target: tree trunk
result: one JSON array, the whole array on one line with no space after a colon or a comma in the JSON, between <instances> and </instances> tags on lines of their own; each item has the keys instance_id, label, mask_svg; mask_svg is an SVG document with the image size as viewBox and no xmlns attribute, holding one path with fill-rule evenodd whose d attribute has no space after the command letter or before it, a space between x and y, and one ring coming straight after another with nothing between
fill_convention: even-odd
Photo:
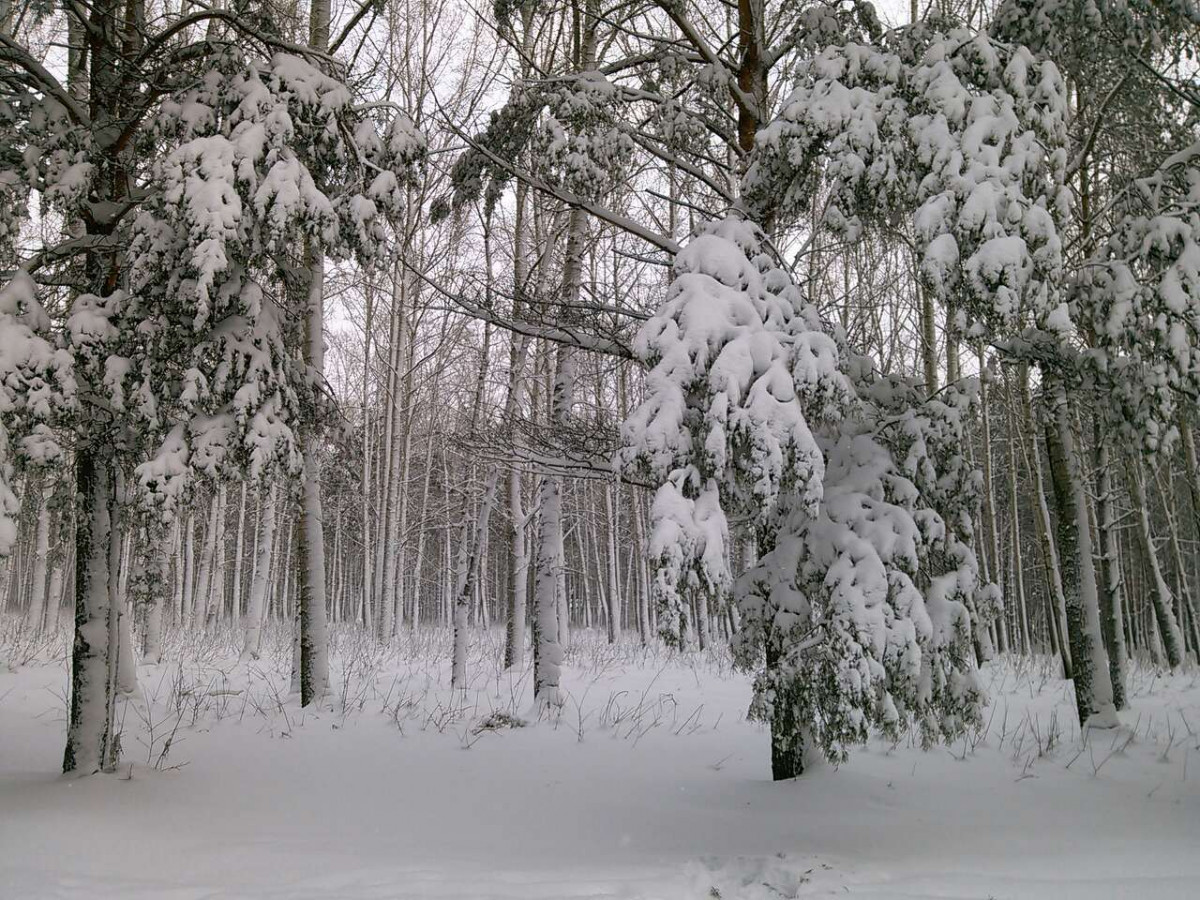
<instances>
[{"instance_id":1,"label":"tree trunk","mask_svg":"<svg viewBox=\"0 0 1200 900\"><path fill-rule=\"evenodd\" d=\"M540 707L560 705L560 668L562 660L562 649L559 639L559 617L557 605L557 577L558 557L556 539L561 532L562 500L562 486L559 478L547 474L541 481L539 492L539 508L538 551L535 590L534 645L534 685L535 701ZM556 385L556 394L562 392Z\"/></svg>"},{"instance_id":2,"label":"tree trunk","mask_svg":"<svg viewBox=\"0 0 1200 900\"><path fill-rule=\"evenodd\" d=\"M30 597L26 615L26 625L37 634L43 630L46 607L47 575L50 542L51 511L49 505L50 492L46 485L46 476L44 475L38 481L37 492L39 503L35 532L34 561L30 587Z\"/></svg>"},{"instance_id":3,"label":"tree trunk","mask_svg":"<svg viewBox=\"0 0 1200 900\"><path fill-rule=\"evenodd\" d=\"M111 656L112 636L116 628L116 612L111 603L109 561L113 488L111 463L80 445L76 454L76 495L81 503L76 529L75 634L72 654L71 697L67 739L63 764L63 773L90 774L115 767L116 757L112 730L115 659Z\"/></svg>"},{"instance_id":4,"label":"tree trunk","mask_svg":"<svg viewBox=\"0 0 1200 900\"><path fill-rule=\"evenodd\" d=\"M636 566L638 586L637 612L639 637L643 647L647 644L651 637L649 614L650 593L649 586L649 548L646 540L643 519L644 514L641 495L635 487L633 493L633 509L634 541L637 557Z\"/></svg>"},{"instance_id":5,"label":"tree trunk","mask_svg":"<svg viewBox=\"0 0 1200 900\"><path fill-rule=\"evenodd\" d=\"M483 498L480 503L475 523L469 523L465 516L461 536L453 613L453 633L452 688L466 689L466 656L468 637L468 613L478 578L485 539L495 498L499 475L498 471L493 471L488 477Z\"/></svg>"},{"instance_id":6,"label":"tree trunk","mask_svg":"<svg viewBox=\"0 0 1200 900\"><path fill-rule=\"evenodd\" d=\"M985 570L991 574L991 579L998 585L1001 581L1001 568L993 475L991 419L989 410L991 371L987 368L984 351L981 345L978 354L980 369L980 398L982 433L982 464L984 480L984 534L986 542ZM995 621L998 649L1002 654L1008 652L1008 638L1002 593L1000 605Z\"/></svg>"},{"instance_id":7,"label":"tree trunk","mask_svg":"<svg viewBox=\"0 0 1200 900\"><path fill-rule=\"evenodd\" d=\"M240 662L259 659L261 640L261 631L264 618L276 526L278 485L273 481L268 490L261 516L258 556L244 620L244 639Z\"/></svg>"},{"instance_id":8,"label":"tree trunk","mask_svg":"<svg viewBox=\"0 0 1200 900\"><path fill-rule=\"evenodd\" d=\"M301 707L308 706L324 694L328 687L326 577L322 498L318 458L319 448L316 423L308 423L303 436L303 495L301 515L299 620L300 624L300 685ZM322 248L312 239L305 246L305 267L307 271L307 304L305 320L305 359L311 374L319 383L324 381L324 352L323 325L324 303L324 260ZM330 0L313 0L310 9L309 46L320 53L328 49L330 18Z\"/></svg>"},{"instance_id":9,"label":"tree trunk","mask_svg":"<svg viewBox=\"0 0 1200 900\"><path fill-rule=\"evenodd\" d=\"M220 533L220 524L223 512L224 486L221 485L210 501L209 519L202 554L195 606L198 621L206 627L210 627L215 623L216 613L213 603L213 576L216 558L216 551Z\"/></svg>"},{"instance_id":10,"label":"tree trunk","mask_svg":"<svg viewBox=\"0 0 1200 900\"><path fill-rule=\"evenodd\" d=\"M1063 590L1066 603L1067 628L1074 671L1074 683L1080 724L1111 728L1117 724L1107 657L1101 633L1098 591L1092 553L1092 545L1086 497L1071 429L1071 417L1065 389L1056 385L1053 418L1046 431L1051 476L1058 516L1058 542Z\"/></svg>"},{"instance_id":11,"label":"tree trunk","mask_svg":"<svg viewBox=\"0 0 1200 900\"><path fill-rule=\"evenodd\" d=\"M1109 446L1097 423L1095 430L1097 529L1099 533L1102 565L1101 621L1102 631L1109 658L1110 677L1112 682L1114 706L1119 710L1126 708L1126 652L1122 623L1123 588L1120 572Z\"/></svg>"},{"instance_id":12,"label":"tree trunk","mask_svg":"<svg viewBox=\"0 0 1200 900\"><path fill-rule=\"evenodd\" d=\"M1144 465L1140 457L1131 460L1129 478L1137 522L1138 534L1150 573L1151 583L1150 597L1167 664L1173 669L1179 667L1183 661L1183 644L1182 635L1173 610L1174 598L1163 574L1152 535L1147 497L1144 485Z\"/></svg>"},{"instance_id":13,"label":"tree trunk","mask_svg":"<svg viewBox=\"0 0 1200 900\"><path fill-rule=\"evenodd\" d=\"M241 487L235 544L234 563L232 582L232 605L231 614L236 617L242 616L244 612L242 590L242 576L245 536L245 528L247 493L247 483L243 480Z\"/></svg>"},{"instance_id":14,"label":"tree trunk","mask_svg":"<svg viewBox=\"0 0 1200 900\"><path fill-rule=\"evenodd\" d=\"M1160 471L1156 476L1156 482L1163 501L1173 565L1175 570L1177 605L1179 624L1183 639L1185 655L1190 644L1193 654L1200 658L1200 631L1195 620L1194 605L1188 583L1184 556L1179 537L1177 507L1179 492L1173 489L1170 483L1164 483Z\"/></svg>"},{"instance_id":15,"label":"tree trunk","mask_svg":"<svg viewBox=\"0 0 1200 900\"><path fill-rule=\"evenodd\" d=\"M161 662L163 621L168 589L170 566L169 561L170 555L178 543L179 521L176 517L164 541L164 533L161 527L148 537L154 541L154 546L147 548L147 564L150 576L153 580L153 598L147 613L144 646L144 660L147 664L156 665Z\"/></svg>"},{"instance_id":16,"label":"tree trunk","mask_svg":"<svg viewBox=\"0 0 1200 900\"><path fill-rule=\"evenodd\" d=\"M362 624L370 629L371 624L370 611L375 607L374 592L374 569L372 537L372 486L371 465L372 459L370 409L370 398L372 329L374 312L374 292L372 284L368 280L365 290L364 354L362 389L362 423L363 441L361 485L362 503L361 535L363 545L361 599Z\"/></svg>"},{"instance_id":17,"label":"tree trunk","mask_svg":"<svg viewBox=\"0 0 1200 900\"><path fill-rule=\"evenodd\" d=\"M1020 381L1024 419L1028 432L1032 437L1032 465L1027 461L1027 467L1032 469L1035 480L1037 515L1035 519L1046 560L1049 586L1049 610L1053 631L1059 638L1058 644L1065 678L1073 678L1073 668L1066 626L1066 603L1063 589L1061 568L1056 544L1053 539L1053 529L1046 497L1041 453L1033 426L1034 417L1028 385L1028 367L1022 366Z\"/></svg>"},{"instance_id":18,"label":"tree trunk","mask_svg":"<svg viewBox=\"0 0 1200 900\"><path fill-rule=\"evenodd\" d=\"M1008 402L1008 438L1007 445L1008 457L1009 499L1011 522L1012 557L1013 567L1013 586L1017 601L1019 633L1021 645L1020 650L1022 654L1028 656L1032 650L1032 638L1027 608L1022 554L1018 491L1016 448L1016 408L1011 387L1011 376L1006 381L1006 398Z\"/></svg>"},{"instance_id":19,"label":"tree trunk","mask_svg":"<svg viewBox=\"0 0 1200 900\"><path fill-rule=\"evenodd\" d=\"M621 602L618 573L618 544L616 532L617 522L617 513L614 506L613 495L614 489L611 483L605 481L604 488L605 509L606 517L608 598L608 623L607 634L609 643L615 643L620 633L620 622Z\"/></svg>"},{"instance_id":20,"label":"tree trunk","mask_svg":"<svg viewBox=\"0 0 1200 900\"><path fill-rule=\"evenodd\" d=\"M389 474L386 495L385 539L383 543L384 569L379 591L381 615L381 637L386 641L391 639L396 629L396 599L399 594L398 580L404 574L399 571L399 542L403 540L400 503L400 493L406 473L402 472L409 454L401 436L402 422L401 389L408 381L405 374L409 368L406 349L407 340L405 275L397 265L393 282L393 317L394 345L392 355L394 373L389 420L390 428L387 443L389 450L388 468ZM411 430L405 428L405 438Z\"/></svg>"}]
</instances>

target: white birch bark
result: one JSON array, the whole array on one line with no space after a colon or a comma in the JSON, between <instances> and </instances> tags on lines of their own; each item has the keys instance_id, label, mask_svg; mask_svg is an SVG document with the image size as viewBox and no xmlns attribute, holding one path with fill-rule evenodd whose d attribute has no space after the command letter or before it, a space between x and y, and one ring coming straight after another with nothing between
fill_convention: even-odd
<instances>
[{"instance_id":1,"label":"white birch bark","mask_svg":"<svg viewBox=\"0 0 1200 900\"><path fill-rule=\"evenodd\" d=\"M499 472L494 470L488 477L475 522L469 522L465 516L460 543L453 612L453 634L452 687L462 689L466 688L466 665L468 634L468 614L479 574L486 534L496 494Z\"/></svg>"},{"instance_id":2,"label":"white birch bark","mask_svg":"<svg viewBox=\"0 0 1200 900\"><path fill-rule=\"evenodd\" d=\"M1174 669L1183 663L1183 638L1174 611L1174 597L1163 574L1152 532L1145 483L1144 462L1138 457L1131 461L1130 483L1138 529L1138 534L1150 573L1151 581L1150 597L1159 634L1167 664Z\"/></svg>"},{"instance_id":3,"label":"white birch bark","mask_svg":"<svg viewBox=\"0 0 1200 900\"><path fill-rule=\"evenodd\" d=\"M415 557L413 569L414 581L410 621L414 629L419 622L421 614L422 576L428 528L421 528L418 533ZM422 522L428 514L430 485L433 467L432 462L435 441L430 437L426 442L426 449L421 508ZM435 381L433 409L437 408L438 389Z\"/></svg>"},{"instance_id":4,"label":"white birch bark","mask_svg":"<svg viewBox=\"0 0 1200 900\"><path fill-rule=\"evenodd\" d=\"M608 616L607 635L609 643L615 643L620 633L621 627L620 619L621 601L618 568L618 545L616 533L618 512L615 507L613 495L614 489L612 484L606 481L604 487L605 512L606 516L607 564L608 588L607 592L608 606Z\"/></svg>"},{"instance_id":5,"label":"white birch bark","mask_svg":"<svg viewBox=\"0 0 1200 900\"><path fill-rule=\"evenodd\" d=\"M561 705L560 673L563 656L559 636L559 613L557 605L557 573L558 559L556 535L561 533L561 480L548 475L542 478L539 493L539 509L538 555L535 588L534 638L534 683L535 703L541 708Z\"/></svg>"},{"instance_id":6,"label":"white birch bark","mask_svg":"<svg viewBox=\"0 0 1200 900\"><path fill-rule=\"evenodd\" d=\"M34 549L34 562L30 587L30 596L26 617L26 626L35 632L43 631L46 609L47 574L50 540L51 512L49 505L50 492L46 486L46 479L44 475L38 486L39 506L35 530Z\"/></svg>"},{"instance_id":7,"label":"white birch bark","mask_svg":"<svg viewBox=\"0 0 1200 900\"><path fill-rule=\"evenodd\" d=\"M181 603L182 607L182 627L187 628L192 625L195 615L194 603L195 587L195 512L190 510L185 523L185 530L183 540L183 563Z\"/></svg>"},{"instance_id":8,"label":"white birch bark","mask_svg":"<svg viewBox=\"0 0 1200 900\"><path fill-rule=\"evenodd\" d=\"M64 564L60 561L55 563L52 569L49 582L46 615L46 630L50 632L57 632L59 625L60 612L64 587Z\"/></svg>"},{"instance_id":9,"label":"white birch bark","mask_svg":"<svg viewBox=\"0 0 1200 900\"><path fill-rule=\"evenodd\" d=\"M258 659L260 654L262 625L265 617L267 595L276 527L278 486L273 481L268 490L261 515L260 534L258 542L258 554L244 621L244 638L240 661L244 663Z\"/></svg>"},{"instance_id":10,"label":"white birch bark","mask_svg":"<svg viewBox=\"0 0 1200 900\"><path fill-rule=\"evenodd\" d=\"M168 561L171 553L178 544L179 521L176 517L164 543L153 549L156 564L155 572L159 580L154 590L153 599L147 613L145 628L144 653L144 662L155 666L161 662L162 648L163 621L167 595L167 575L169 571ZM171 583L172 596L175 592L174 579ZM157 534L162 535L161 529Z\"/></svg>"},{"instance_id":11,"label":"white birch bark","mask_svg":"<svg viewBox=\"0 0 1200 900\"><path fill-rule=\"evenodd\" d=\"M300 545L300 596L299 600L300 644L300 695L302 707L308 706L324 695L328 687L328 646L324 532L317 432L310 424L303 438L303 473ZM324 304L324 261L322 249L313 241L309 241L305 253L305 262L308 270L305 355L313 377L323 380L325 352L323 330ZM309 46L320 53L328 49L330 18L330 0L313 0L310 9Z\"/></svg>"},{"instance_id":12,"label":"white birch bark","mask_svg":"<svg viewBox=\"0 0 1200 900\"><path fill-rule=\"evenodd\" d=\"M386 494L385 538L383 543L384 569L379 591L381 611L381 637L387 642L396 632L396 605L399 594L399 546L401 535L400 483L403 477L401 470L407 457L400 432L402 424L401 388L405 381L403 374L407 367L406 281L398 265L394 271L393 288L393 317L394 339L392 358L394 384L390 399L388 447L390 457L388 463L389 476ZM404 429L406 436L411 429Z\"/></svg>"},{"instance_id":13,"label":"white birch bark","mask_svg":"<svg viewBox=\"0 0 1200 900\"><path fill-rule=\"evenodd\" d=\"M130 604L126 600L125 553L128 541L123 539L126 529L124 523L124 504L126 497L124 478L119 467L114 467L114 484L110 502L110 554L108 575L111 613L114 617L110 637L112 676L114 689L110 694L110 706L115 700L115 694L133 695L138 689L132 632L132 617ZM111 761L115 768L120 747L114 745Z\"/></svg>"},{"instance_id":14,"label":"white birch bark","mask_svg":"<svg viewBox=\"0 0 1200 900\"><path fill-rule=\"evenodd\" d=\"M1113 687L1114 706L1119 710L1126 707L1126 651L1122 623L1123 590L1116 530L1117 526L1111 472L1110 450L1098 426L1095 431L1096 440L1096 479L1097 491L1096 504L1097 530L1100 543L1103 592L1101 600L1101 625L1109 655L1110 677Z\"/></svg>"},{"instance_id":15,"label":"white birch bark","mask_svg":"<svg viewBox=\"0 0 1200 900\"><path fill-rule=\"evenodd\" d=\"M639 636L643 647L649 642L652 634L649 615L650 592L649 585L649 547L645 537L643 518L644 513L640 495L635 488L633 517L634 527L634 539L637 556L638 597L637 608Z\"/></svg>"},{"instance_id":16,"label":"white birch bark","mask_svg":"<svg viewBox=\"0 0 1200 900\"><path fill-rule=\"evenodd\" d=\"M231 615L235 617L241 617L243 613L242 575L245 537L245 529L247 494L247 483L243 480L241 488L235 541L234 558L234 565L232 577L232 598Z\"/></svg>"},{"instance_id":17,"label":"white birch bark","mask_svg":"<svg viewBox=\"0 0 1200 900\"><path fill-rule=\"evenodd\" d=\"M207 628L215 623L215 609L212 604L212 585L219 531L219 526L224 489L223 484L214 495L210 504L208 521L202 553L196 592L195 604L198 622Z\"/></svg>"},{"instance_id":18,"label":"white birch bark","mask_svg":"<svg viewBox=\"0 0 1200 900\"><path fill-rule=\"evenodd\" d=\"M372 332L374 312L374 288L368 281L365 292L364 355L362 387L361 391L363 442L361 487L362 501L361 531L363 546L360 603L361 623L369 628L371 624L371 610L375 607L374 592L374 548L372 544L373 527L372 516L372 481L371 470L372 458L370 402Z\"/></svg>"}]
</instances>

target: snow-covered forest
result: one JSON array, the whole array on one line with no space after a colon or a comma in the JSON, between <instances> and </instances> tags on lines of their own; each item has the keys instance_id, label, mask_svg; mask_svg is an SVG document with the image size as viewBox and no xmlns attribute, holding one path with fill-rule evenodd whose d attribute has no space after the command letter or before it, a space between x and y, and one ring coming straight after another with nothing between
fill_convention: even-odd
<instances>
[{"instance_id":1,"label":"snow-covered forest","mask_svg":"<svg viewBox=\"0 0 1200 900\"><path fill-rule=\"evenodd\" d=\"M1196 897L1200 890L1200 130L1200 3L1168 0L493 0L0 0L0 897L576 898L961 897Z\"/></svg>"}]
</instances>

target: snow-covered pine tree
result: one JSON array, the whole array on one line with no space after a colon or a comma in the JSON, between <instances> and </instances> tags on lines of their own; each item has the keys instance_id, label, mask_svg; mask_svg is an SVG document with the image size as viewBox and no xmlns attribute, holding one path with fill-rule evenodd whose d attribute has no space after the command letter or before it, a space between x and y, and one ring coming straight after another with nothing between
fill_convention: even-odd
<instances>
[{"instance_id":1,"label":"snow-covered pine tree","mask_svg":"<svg viewBox=\"0 0 1200 900\"><path fill-rule=\"evenodd\" d=\"M36 286L26 273L16 272L0 290L0 554L8 555L16 540L16 520L20 503L13 491L14 469L33 465L40 468L60 462L63 457L63 449L53 429L62 405L74 396L70 357L54 345L49 317L38 301Z\"/></svg>"},{"instance_id":2,"label":"snow-covered pine tree","mask_svg":"<svg viewBox=\"0 0 1200 900\"><path fill-rule=\"evenodd\" d=\"M621 464L660 485L651 512L656 597L669 638L677 640L681 606L690 592L733 593L742 621L735 647L739 664L757 673L752 714L771 723L773 777L798 776L811 750L840 762L875 724L894 734L915 715L927 739L955 735L977 720L981 696L970 656L970 624L964 601L978 588L975 558L968 545L979 482L961 455L961 415L967 401L952 389L944 400L918 402L919 390L901 381L880 378L829 334L770 252L758 227L736 215L706 226L678 255L667 303L640 333L636 350L649 368L645 402L626 420ZM755 562L741 574L730 571L731 545L749 539L755 548Z\"/></svg>"},{"instance_id":3,"label":"snow-covered pine tree","mask_svg":"<svg viewBox=\"0 0 1200 900\"><path fill-rule=\"evenodd\" d=\"M1027 50L966 29L939 30L940 22L933 20L892 33L879 45L847 44L828 47L800 65L798 84L774 122L761 132L746 184L751 211L760 219L799 214L808 208L819 178L830 190L822 224L852 239L874 224L908 218L915 236L924 284L949 312L949 329L978 343L990 343L1039 365L1056 433L1052 448L1064 453L1050 469L1061 478L1059 529L1062 555L1074 558L1063 570L1080 718L1099 724L1114 721L1109 667L1100 630L1097 588L1081 472L1069 430L1073 416L1069 386L1077 382L1073 324L1064 286L1061 230L1070 208L1067 187L1067 90L1054 64Z\"/></svg>"},{"instance_id":4,"label":"snow-covered pine tree","mask_svg":"<svg viewBox=\"0 0 1200 900\"><path fill-rule=\"evenodd\" d=\"M257 479L272 471L298 472L297 424L320 420L326 390L308 371L299 356L304 310L291 308L280 285L309 236L331 256L375 259L384 243L386 218L403 208L403 187L424 145L404 114L386 105L359 106L323 55L304 56L253 16L213 9L175 20L126 22L124 29L91 29L88 103L82 103L18 43L7 43L0 141L7 149L0 181L20 197L39 192L44 216L58 215L76 231L24 261L5 287L4 345L18 346L49 323L39 314L37 278L66 286L66 295L48 288L62 313L63 330L41 340L65 362L56 425L74 432L76 484L82 502L76 534L76 624L71 711L63 771L89 773L114 765L117 747L111 724L120 613L112 565L122 529L136 524L120 508L126 482L146 516L169 516L195 474L214 478L238 468ZM27 399L8 405L27 408L46 392L22 374L23 357L16 356L4 374ZM233 37L187 42L187 26L218 20ZM126 21L124 3L92 3L92 21ZM22 423L5 412L9 434ZM22 427L18 441L35 433Z\"/></svg>"}]
</instances>

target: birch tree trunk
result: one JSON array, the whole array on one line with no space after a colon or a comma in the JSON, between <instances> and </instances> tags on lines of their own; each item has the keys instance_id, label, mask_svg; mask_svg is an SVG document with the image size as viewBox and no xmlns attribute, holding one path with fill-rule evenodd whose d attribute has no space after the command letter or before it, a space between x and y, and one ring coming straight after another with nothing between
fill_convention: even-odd
<instances>
[{"instance_id":1,"label":"birch tree trunk","mask_svg":"<svg viewBox=\"0 0 1200 900\"><path fill-rule=\"evenodd\" d=\"M299 556L300 694L302 707L310 705L326 692L328 686L326 578L323 515L318 451L318 433L314 423L310 423L303 437L303 486ZM324 381L324 261L322 249L314 240L306 242L304 263L307 271L307 303L305 323L305 357L311 374L319 383ZM328 49L330 18L330 0L311 0L309 27L309 46L321 54Z\"/></svg>"},{"instance_id":2,"label":"birch tree trunk","mask_svg":"<svg viewBox=\"0 0 1200 900\"><path fill-rule=\"evenodd\" d=\"M407 337L405 277L398 266L394 273L393 288L393 310L394 346L392 355L394 372L389 421L391 430L388 436L389 474L386 497L385 539L383 543L384 565L382 581L379 590L379 603L381 610L381 637L387 642L395 632L395 621L399 557L398 553L401 536L400 509L401 468L407 454L402 446L400 431L402 427L401 386L405 379L402 375L408 368L406 348Z\"/></svg>"},{"instance_id":3,"label":"birch tree trunk","mask_svg":"<svg viewBox=\"0 0 1200 900\"><path fill-rule=\"evenodd\" d=\"M984 480L984 534L986 541L986 568L997 585L1001 582L1001 568L993 475L991 419L989 409L991 373L986 364L985 354L981 345L978 353L980 372L980 398L982 433L982 465ZM1001 594L1000 607L994 623L998 647L1001 653L1008 652L1008 639L1003 594Z\"/></svg>"},{"instance_id":4,"label":"birch tree trunk","mask_svg":"<svg viewBox=\"0 0 1200 900\"><path fill-rule=\"evenodd\" d=\"M125 550L128 543L124 521L124 506L127 496L123 474L119 466L114 465L113 486L110 508L109 584L110 608L115 615L115 626L110 633L110 648L114 667L113 678L115 693L133 694L138 688L132 633L132 619L130 606L126 601ZM112 767L116 765L120 751L119 742L113 746Z\"/></svg>"},{"instance_id":5,"label":"birch tree trunk","mask_svg":"<svg viewBox=\"0 0 1200 900\"><path fill-rule=\"evenodd\" d=\"M55 562L51 572L48 591L46 618L46 631L57 632L59 625L59 619L65 579L64 566L61 558Z\"/></svg>"},{"instance_id":6,"label":"birch tree trunk","mask_svg":"<svg viewBox=\"0 0 1200 900\"><path fill-rule=\"evenodd\" d=\"M277 503L278 485L273 481L268 490L261 516L258 556L245 615L243 647L239 661L243 663L260 658L261 631L266 609L266 603L277 518Z\"/></svg>"},{"instance_id":7,"label":"birch tree trunk","mask_svg":"<svg viewBox=\"0 0 1200 900\"><path fill-rule=\"evenodd\" d=\"M521 667L524 662L524 655L526 624L526 597L528 589L528 574L529 562L526 533L527 522L523 506L522 487L522 476L519 464L510 467L508 479L508 498L510 518L510 542L509 564L510 580L506 629L504 664L505 668Z\"/></svg>"},{"instance_id":8,"label":"birch tree trunk","mask_svg":"<svg viewBox=\"0 0 1200 900\"><path fill-rule=\"evenodd\" d=\"M565 549L565 541L566 533L565 516L561 516L560 521L560 526L557 532L555 549L557 562L555 567L556 581L556 594L558 605L559 631L558 636L560 645L564 651L571 645L571 633L570 606L568 594L567 571Z\"/></svg>"},{"instance_id":9,"label":"birch tree trunk","mask_svg":"<svg viewBox=\"0 0 1200 900\"><path fill-rule=\"evenodd\" d=\"M541 482L539 501L540 514L535 595L535 640L534 689L536 701L540 706L561 705L562 699L559 688L562 651L558 595L563 557L563 485L561 475L547 473ZM574 206L568 215L567 234L563 271L562 306L558 315L570 323L581 291L587 220L584 210ZM569 424L574 403L577 361L575 347L563 343L558 349L556 371L551 399L551 426L564 431ZM587 71L594 66L596 48L597 0L588 0L581 19L582 37L577 64L578 71Z\"/></svg>"},{"instance_id":10,"label":"birch tree trunk","mask_svg":"<svg viewBox=\"0 0 1200 900\"><path fill-rule=\"evenodd\" d=\"M379 486L376 496L382 500L381 524L378 530L377 551L375 558L375 581L377 596L376 617L371 624L385 640L385 627L390 629L390 624L385 622L385 598L387 594L388 560L395 554L389 538L393 530L391 522L395 513L393 492L393 437L396 432L393 422L398 412L399 370L401 365L399 357L402 330L399 321L403 311L403 290L398 266L393 269L392 288L392 300L389 317L389 336L386 387L386 399L382 437L383 451L379 463ZM394 579L394 559L392 576Z\"/></svg>"},{"instance_id":11,"label":"birch tree trunk","mask_svg":"<svg viewBox=\"0 0 1200 900\"><path fill-rule=\"evenodd\" d=\"M495 499L499 474L494 470L488 477L483 498L479 506L476 521L472 523L464 516L460 545L453 610L453 633L452 688L466 689L466 663L468 634L468 616L479 573L487 529Z\"/></svg>"},{"instance_id":12,"label":"birch tree trunk","mask_svg":"<svg viewBox=\"0 0 1200 900\"><path fill-rule=\"evenodd\" d=\"M1179 535L1178 522L1178 510L1179 492L1173 489L1169 481L1165 483L1160 472L1155 475L1159 493L1163 500L1172 559L1175 570L1180 629L1183 636L1184 651L1186 656L1189 644L1193 654L1200 660L1200 630L1195 617L1195 608L1188 582L1187 570Z\"/></svg>"},{"instance_id":13,"label":"birch tree trunk","mask_svg":"<svg viewBox=\"0 0 1200 900\"><path fill-rule=\"evenodd\" d=\"M156 665L161 662L164 608L166 604L170 569L169 554L178 544L179 521L176 516L164 542L161 528L155 532L156 538L155 545L148 549L148 565L155 582L152 601L147 612L144 645L144 660L147 664Z\"/></svg>"},{"instance_id":14,"label":"birch tree trunk","mask_svg":"<svg viewBox=\"0 0 1200 900\"><path fill-rule=\"evenodd\" d=\"M616 533L617 521L613 497L613 485L606 481L604 485L604 494L606 519L608 599L608 620L607 635L609 643L615 643L620 633L620 608L621 604L618 569L618 545Z\"/></svg>"},{"instance_id":15,"label":"birch tree trunk","mask_svg":"<svg viewBox=\"0 0 1200 900\"><path fill-rule=\"evenodd\" d=\"M372 540L372 478L371 473L372 455L370 413L371 351L373 336L372 331L374 311L374 291L369 279L365 289L364 355L362 387L362 418L363 442L361 488L362 500L361 532L363 547L362 553L361 622L366 628L371 626L370 610L374 609L374 564Z\"/></svg>"},{"instance_id":16,"label":"birch tree trunk","mask_svg":"<svg viewBox=\"0 0 1200 900\"><path fill-rule=\"evenodd\" d=\"M534 686L535 702L542 708L561 705L560 684L560 669L563 656L559 636L559 614L557 600L558 537L561 533L562 501L562 479L547 474L542 480L539 489L539 506L538 551L535 587L534 650ZM562 372L563 362L560 358L560 379L555 389L555 420L559 419L560 408L568 404L574 371Z\"/></svg>"},{"instance_id":17,"label":"birch tree trunk","mask_svg":"<svg viewBox=\"0 0 1200 900\"><path fill-rule=\"evenodd\" d=\"M1144 462L1138 457L1131 460L1129 479L1138 529L1138 535L1149 570L1151 581L1150 597L1159 634L1167 664L1173 669L1179 667L1183 661L1183 645L1182 634L1173 610L1174 598L1163 574L1152 535L1147 497L1144 485Z\"/></svg>"},{"instance_id":18,"label":"birch tree trunk","mask_svg":"<svg viewBox=\"0 0 1200 900\"><path fill-rule=\"evenodd\" d=\"M37 490L39 504L35 531L34 562L30 586L30 597L26 615L26 626L38 634L43 630L46 608L47 575L50 540L51 512L49 505L50 493L46 485L47 478L44 474L39 480Z\"/></svg>"},{"instance_id":19,"label":"birch tree trunk","mask_svg":"<svg viewBox=\"0 0 1200 900\"><path fill-rule=\"evenodd\" d=\"M508 493L510 540L509 567L509 591L507 609L504 663L506 668L520 667L524 664L529 564L527 518L524 510L523 476L519 462L523 443L519 421L526 400L527 385L525 372L529 346L529 338L514 331L511 335L508 388L505 413L505 423L517 462L509 468ZM517 319L523 316L529 280L526 211L529 187L519 181L515 190L515 214L513 238L513 318ZM522 7L522 40L521 69L523 78L528 76L534 33L531 26L534 6Z\"/></svg>"},{"instance_id":20,"label":"birch tree trunk","mask_svg":"<svg viewBox=\"0 0 1200 900\"><path fill-rule=\"evenodd\" d=\"M1026 600L1022 555L1017 476L1016 447L1015 409L1010 388L1007 392L1009 403L1009 431L1007 444L1009 476L1009 502L1011 514L1011 532L1013 571L1014 575L1013 584L1018 606L1021 652L1024 656L1030 654L1032 646Z\"/></svg>"},{"instance_id":21,"label":"birch tree trunk","mask_svg":"<svg viewBox=\"0 0 1200 900\"><path fill-rule=\"evenodd\" d=\"M245 536L245 527L247 496L247 484L243 479L241 487L237 525L235 541L234 564L232 579L232 602L231 614L236 617L241 617L244 613L242 590L242 576Z\"/></svg>"},{"instance_id":22,"label":"birch tree trunk","mask_svg":"<svg viewBox=\"0 0 1200 900\"><path fill-rule=\"evenodd\" d=\"M1114 706L1119 710L1126 708L1126 651L1122 623L1123 589L1117 540L1110 453L1108 445L1098 423L1095 427L1096 454L1097 526L1100 542L1102 567L1101 626L1109 657L1110 678L1112 682Z\"/></svg>"},{"instance_id":23,"label":"birch tree trunk","mask_svg":"<svg viewBox=\"0 0 1200 900\"><path fill-rule=\"evenodd\" d=\"M197 619L206 627L210 627L215 623L216 613L213 597L213 576L220 533L220 524L223 512L224 488L222 483L210 502L209 518L202 555L196 598Z\"/></svg>"},{"instance_id":24,"label":"birch tree trunk","mask_svg":"<svg viewBox=\"0 0 1200 900\"><path fill-rule=\"evenodd\" d=\"M183 540L182 606L182 627L189 628L194 620L195 607L195 531L196 523L194 510L189 510L188 516L185 523L185 532Z\"/></svg>"},{"instance_id":25,"label":"birch tree trunk","mask_svg":"<svg viewBox=\"0 0 1200 900\"><path fill-rule=\"evenodd\" d=\"M643 522L644 512L641 494L634 488L634 505L633 514L635 547L637 552L638 603L637 608L639 636L643 647L649 642L652 635L649 614L650 595L649 562L649 547L645 537L645 527Z\"/></svg>"}]
</instances>

